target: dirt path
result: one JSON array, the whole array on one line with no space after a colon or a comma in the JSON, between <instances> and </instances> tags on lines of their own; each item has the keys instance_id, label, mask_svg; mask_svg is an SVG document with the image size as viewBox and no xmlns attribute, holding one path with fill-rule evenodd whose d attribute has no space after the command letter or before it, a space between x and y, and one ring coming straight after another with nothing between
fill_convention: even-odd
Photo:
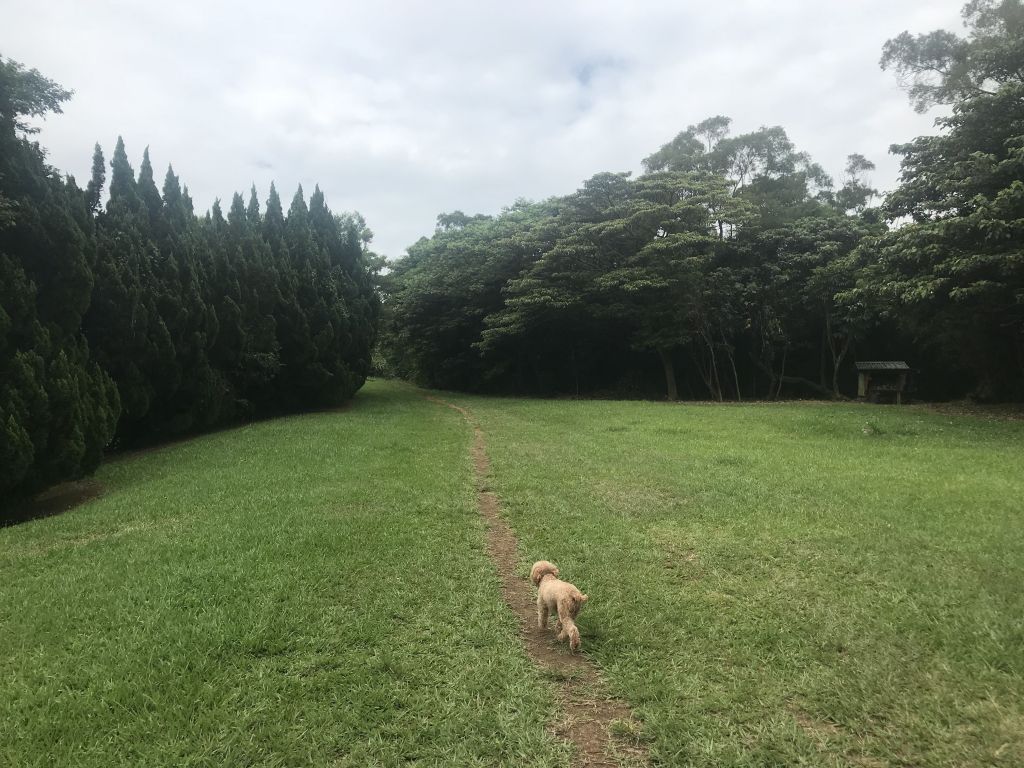
<instances>
[{"instance_id":1,"label":"dirt path","mask_svg":"<svg viewBox=\"0 0 1024 768\"><path fill-rule=\"evenodd\" d=\"M576 749L574 765L583 768L618 768L622 766L643 766L647 764L646 753L636 742L637 725L629 708L608 695L596 666L583 653L571 654L566 644L556 642L553 629L541 630L536 626L536 598L534 589L524 574L519 573L518 542L512 529L500 514L500 500L488 487L489 464L484 434L470 412L461 407L433 397L426 399L458 411L474 430L472 454L478 491L477 498L479 511L487 523L487 548L500 576L504 600L519 618L521 636L527 653L558 685L558 695L562 718L552 726L555 733L572 742ZM613 734L611 729L614 722L618 733Z\"/></svg>"}]
</instances>

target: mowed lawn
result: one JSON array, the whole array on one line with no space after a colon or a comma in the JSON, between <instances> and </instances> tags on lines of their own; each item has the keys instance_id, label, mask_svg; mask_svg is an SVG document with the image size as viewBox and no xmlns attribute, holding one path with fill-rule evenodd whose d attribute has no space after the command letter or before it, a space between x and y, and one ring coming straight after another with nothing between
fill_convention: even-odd
<instances>
[{"instance_id":1,"label":"mowed lawn","mask_svg":"<svg viewBox=\"0 0 1024 768\"><path fill-rule=\"evenodd\" d=\"M1015 766L1024 764L1024 423L946 416L922 409L822 404L671 405L663 403L495 399L443 395L472 410L486 432L493 486L519 538L524 576L532 560L550 558L591 597L579 620L585 652L599 664L611 690L635 708L656 766ZM98 475L108 493L68 514L0 530L0 765L474 765L567 766L571 751L545 730L558 716L552 686L525 656L484 548L469 455L471 432L460 416L407 385L370 381L348 410L261 423L111 462Z\"/></svg>"},{"instance_id":2,"label":"mowed lawn","mask_svg":"<svg viewBox=\"0 0 1024 768\"><path fill-rule=\"evenodd\" d=\"M426 401L413 388L369 383L347 411L277 419L108 463L98 474L107 494L64 515L0 530L0 766L34 766L567 765L569 749L544 730L553 715L552 691L523 653L514 619L501 602L498 578L484 550L483 526L477 516L467 428L453 412Z\"/></svg>"},{"instance_id":3,"label":"mowed lawn","mask_svg":"<svg viewBox=\"0 0 1024 768\"><path fill-rule=\"evenodd\" d=\"M472 409L487 434L493 484L520 539L523 570L534 559L551 559L591 597L579 621L585 651L600 664L614 692L629 702L641 717L656 764L692 766L1024 766L1024 423L946 416L921 408L818 403L721 405L483 399L452 395L453 400Z\"/></svg>"}]
</instances>

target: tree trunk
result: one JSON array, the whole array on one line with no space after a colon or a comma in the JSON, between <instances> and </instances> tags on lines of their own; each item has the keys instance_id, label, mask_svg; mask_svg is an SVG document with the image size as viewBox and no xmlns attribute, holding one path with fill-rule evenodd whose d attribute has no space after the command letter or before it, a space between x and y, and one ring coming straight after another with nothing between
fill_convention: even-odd
<instances>
[{"instance_id":1,"label":"tree trunk","mask_svg":"<svg viewBox=\"0 0 1024 768\"><path fill-rule=\"evenodd\" d=\"M734 356L731 345L728 344L725 338L724 332L719 331L723 341L723 349L725 350L732 370L736 394L737 401L742 403L742 398Z\"/></svg>"},{"instance_id":2,"label":"tree trunk","mask_svg":"<svg viewBox=\"0 0 1024 768\"><path fill-rule=\"evenodd\" d=\"M724 401L721 382L718 371L717 358L715 354L713 343L709 340L708 342L711 362L711 372L713 377L714 387L713 394L719 402Z\"/></svg>"},{"instance_id":3,"label":"tree trunk","mask_svg":"<svg viewBox=\"0 0 1024 768\"><path fill-rule=\"evenodd\" d=\"M822 326L822 333L820 346L819 367L819 379L821 387L826 388L828 385L827 362L826 353L829 347L828 338L828 315L826 309L826 321Z\"/></svg>"},{"instance_id":4,"label":"tree trunk","mask_svg":"<svg viewBox=\"0 0 1024 768\"><path fill-rule=\"evenodd\" d=\"M832 394L831 390L827 386L823 387L813 381L797 376L789 376L782 374L778 378L778 382L789 384L796 384L807 388L818 393L823 397L830 398ZM752 354L749 356L752 362L760 368L767 374L772 373L769 369L765 367L764 363Z\"/></svg>"},{"instance_id":5,"label":"tree trunk","mask_svg":"<svg viewBox=\"0 0 1024 768\"><path fill-rule=\"evenodd\" d=\"M849 334L844 335L841 341L838 340L838 335L832 332L831 313L826 313L826 331L828 344L832 357L833 366L832 377L832 395L833 399L839 399L840 395L838 385L838 373L844 358L848 351L850 346L851 338Z\"/></svg>"},{"instance_id":6,"label":"tree trunk","mask_svg":"<svg viewBox=\"0 0 1024 768\"><path fill-rule=\"evenodd\" d=\"M702 352L704 347L694 342L686 347L689 354L694 363L696 369L712 396L714 396L713 376L710 361L706 359Z\"/></svg>"},{"instance_id":7,"label":"tree trunk","mask_svg":"<svg viewBox=\"0 0 1024 768\"><path fill-rule=\"evenodd\" d=\"M783 383L785 379L785 368L788 351L788 345L783 348L783 354L781 368L778 381L778 386L774 394L774 400L778 400L780 396Z\"/></svg>"},{"instance_id":8,"label":"tree trunk","mask_svg":"<svg viewBox=\"0 0 1024 768\"><path fill-rule=\"evenodd\" d=\"M668 401L676 401L678 398L677 386L675 377L674 366L670 350L659 348L658 353L662 363L666 380L667 392Z\"/></svg>"},{"instance_id":9,"label":"tree trunk","mask_svg":"<svg viewBox=\"0 0 1024 768\"><path fill-rule=\"evenodd\" d=\"M832 381L832 389L834 399L840 399L841 395L838 384L838 374L840 368L849 348L849 338L847 337L842 344L841 349L834 363Z\"/></svg>"},{"instance_id":10,"label":"tree trunk","mask_svg":"<svg viewBox=\"0 0 1024 768\"><path fill-rule=\"evenodd\" d=\"M572 349L571 358L572 368L576 397L580 397L580 384L578 367L575 348Z\"/></svg>"}]
</instances>

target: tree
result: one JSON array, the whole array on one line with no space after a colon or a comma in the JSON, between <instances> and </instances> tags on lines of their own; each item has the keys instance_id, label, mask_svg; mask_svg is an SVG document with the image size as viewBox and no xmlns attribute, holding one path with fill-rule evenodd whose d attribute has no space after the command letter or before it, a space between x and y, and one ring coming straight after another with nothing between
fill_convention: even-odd
<instances>
[{"instance_id":1,"label":"tree","mask_svg":"<svg viewBox=\"0 0 1024 768\"><path fill-rule=\"evenodd\" d=\"M43 117L50 113L62 114L62 104L70 98L73 92L63 88L55 82L45 77L37 69L26 70L24 66L16 61L0 59L0 121L6 134L5 139L9 140L12 135L17 138L38 132L38 128L30 125L24 118Z\"/></svg>"},{"instance_id":2,"label":"tree","mask_svg":"<svg viewBox=\"0 0 1024 768\"><path fill-rule=\"evenodd\" d=\"M936 104L959 104L979 97L995 95L1002 87L1009 85L1024 86L1024 72L1021 68L1022 53L1019 41L1024 37L1024 5L1018 0L972 0L963 7L962 16L969 33L964 38L946 30L937 30L924 34L913 35L907 30L884 44L880 65L884 69L893 69L906 89L916 111L924 112Z\"/></svg>"},{"instance_id":3,"label":"tree","mask_svg":"<svg viewBox=\"0 0 1024 768\"><path fill-rule=\"evenodd\" d=\"M848 156L843 187L835 195L835 207L843 213L852 212L861 214L865 212L872 199L879 193L870 186L865 174L875 169L875 164L860 154L855 153Z\"/></svg>"},{"instance_id":4,"label":"tree","mask_svg":"<svg viewBox=\"0 0 1024 768\"><path fill-rule=\"evenodd\" d=\"M889 317L898 317L923 346L967 363L976 380L974 395L986 399L1024 396L1024 228L1024 49L1020 44L1024 30L1024 6L1017 0L976 0L963 7L969 34L964 39L943 30L913 37L906 32L886 44L882 64L910 77L909 94L918 109L934 103L952 103L953 114L936 121L945 132L893 147L902 157L901 184L887 199L884 210L892 222L908 219L912 222L866 244L860 255L865 274L857 290L849 295L880 304Z\"/></svg>"},{"instance_id":5,"label":"tree","mask_svg":"<svg viewBox=\"0 0 1024 768\"><path fill-rule=\"evenodd\" d=\"M89 213L93 215L99 210L101 199L106 177L105 162L101 147L97 141L94 150L91 178L86 189L86 203Z\"/></svg>"},{"instance_id":6,"label":"tree","mask_svg":"<svg viewBox=\"0 0 1024 768\"><path fill-rule=\"evenodd\" d=\"M33 70L27 71L19 63L0 59L0 254L0 496L6 500L32 492L54 482L79 477L95 469L112 435L119 408L117 393L109 377L93 361L81 330L82 315L89 307L93 282L91 233L81 228L78 218L85 194L72 183L66 183L46 164L42 150L25 137L33 131L23 119L58 109L71 94Z\"/></svg>"}]
</instances>

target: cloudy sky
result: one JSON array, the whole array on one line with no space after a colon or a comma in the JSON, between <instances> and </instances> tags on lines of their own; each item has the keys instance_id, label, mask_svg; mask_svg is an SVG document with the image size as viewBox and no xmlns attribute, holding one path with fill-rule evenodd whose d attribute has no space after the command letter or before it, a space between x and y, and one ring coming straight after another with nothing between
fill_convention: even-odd
<instances>
[{"instance_id":1,"label":"cloudy sky","mask_svg":"<svg viewBox=\"0 0 1024 768\"><path fill-rule=\"evenodd\" d=\"M39 69L76 93L64 112L45 121L41 137L53 164L86 182L96 140L109 156L120 133L136 168L147 144L160 179L169 161L190 188L199 210L255 183L262 201L273 179L287 203L300 182L308 194L318 182L334 210L360 210L376 234L375 249L394 258L432 228L439 212L495 213L518 198L537 199L570 192L596 171L640 169L640 160L687 126L715 113L733 117L733 133L782 124L796 144L838 177L847 154L860 151L879 166L871 181L883 189L894 185L898 166L887 146L932 131L933 115L915 115L892 75L877 67L883 41L906 29L919 33L942 27L960 31L959 0L807 0L637 1L564 0L376 2L150 2L126 0L0 0L0 54Z\"/></svg>"}]
</instances>

